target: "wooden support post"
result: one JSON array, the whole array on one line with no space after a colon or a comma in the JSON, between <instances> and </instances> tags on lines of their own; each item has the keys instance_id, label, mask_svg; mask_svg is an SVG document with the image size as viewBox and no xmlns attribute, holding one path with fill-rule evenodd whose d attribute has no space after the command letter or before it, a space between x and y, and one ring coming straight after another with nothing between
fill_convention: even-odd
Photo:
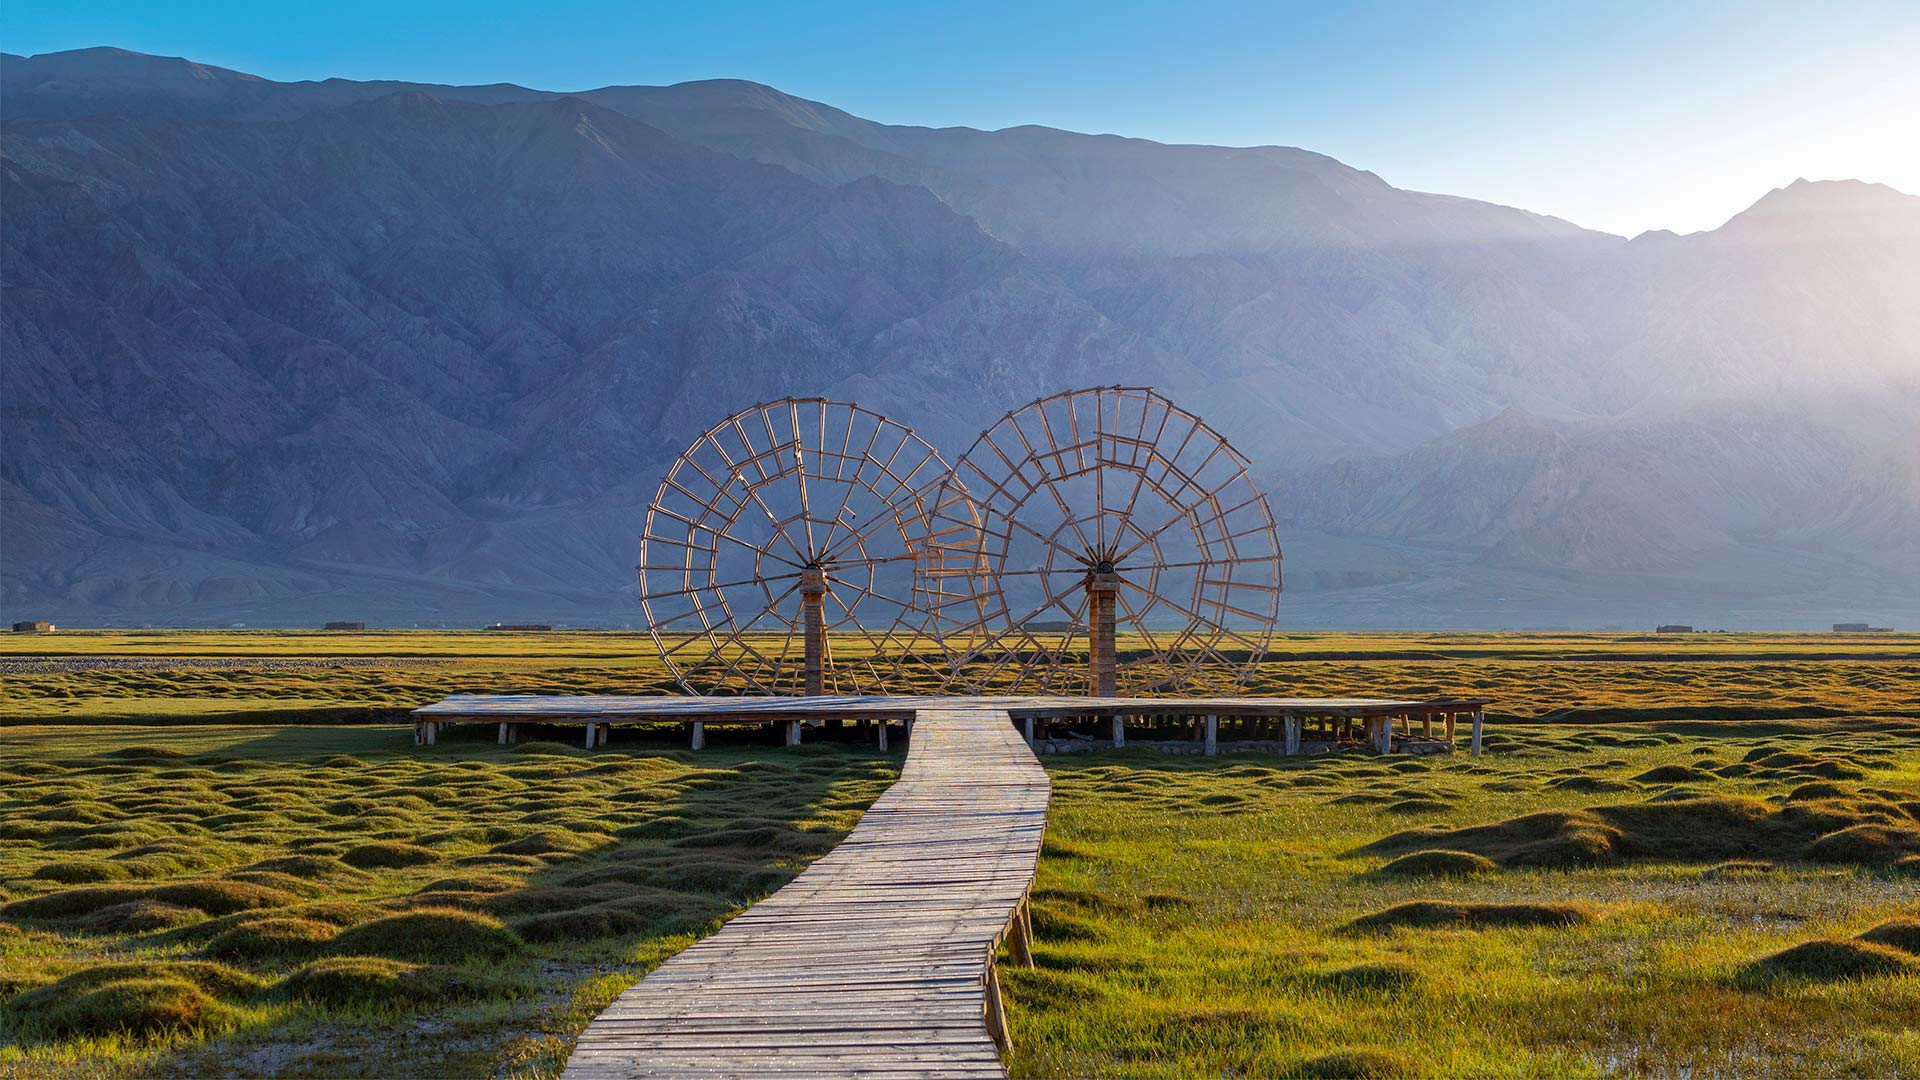
<instances>
[{"instance_id":1,"label":"wooden support post","mask_svg":"<svg viewBox=\"0 0 1920 1080\"><path fill-rule=\"evenodd\" d=\"M786 738L785 742L787 746L796 746L801 745L801 721L789 721L787 725Z\"/></svg>"},{"instance_id":2,"label":"wooden support post","mask_svg":"<svg viewBox=\"0 0 1920 1080\"><path fill-rule=\"evenodd\" d=\"M1444 731L1446 740L1450 743L1454 740L1455 736L1456 720L1456 714L1452 712L1448 712L1444 714Z\"/></svg>"},{"instance_id":3,"label":"wooden support post","mask_svg":"<svg viewBox=\"0 0 1920 1080\"><path fill-rule=\"evenodd\" d=\"M824 617L824 597L827 591L825 572L817 567L810 566L803 569L801 585L804 644L804 693L809 696L820 696L824 694L825 624Z\"/></svg>"},{"instance_id":4,"label":"wooden support post","mask_svg":"<svg viewBox=\"0 0 1920 1080\"><path fill-rule=\"evenodd\" d=\"M509 723L502 721L498 727L498 744L503 746L509 744L509 731L510 727Z\"/></svg>"},{"instance_id":5,"label":"wooden support post","mask_svg":"<svg viewBox=\"0 0 1920 1080\"><path fill-rule=\"evenodd\" d=\"M1431 713L1423 714L1422 721L1422 736L1429 739L1432 737L1433 719Z\"/></svg>"},{"instance_id":6,"label":"wooden support post","mask_svg":"<svg viewBox=\"0 0 1920 1080\"><path fill-rule=\"evenodd\" d=\"M888 731L889 725L887 721L882 720L875 725L878 750L885 753L888 749Z\"/></svg>"},{"instance_id":7,"label":"wooden support post","mask_svg":"<svg viewBox=\"0 0 1920 1080\"><path fill-rule=\"evenodd\" d=\"M603 747L608 745L610 738L611 722L598 724L598 736L596 745Z\"/></svg>"},{"instance_id":8,"label":"wooden support post","mask_svg":"<svg viewBox=\"0 0 1920 1080\"><path fill-rule=\"evenodd\" d=\"M1090 577L1086 586L1089 604L1088 623L1090 678L1092 696L1107 698L1115 696L1117 681L1117 661L1115 637L1115 616L1116 596L1120 587L1120 579L1110 564L1102 563Z\"/></svg>"},{"instance_id":9,"label":"wooden support post","mask_svg":"<svg viewBox=\"0 0 1920 1080\"><path fill-rule=\"evenodd\" d=\"M1121 714L1116 712L1112 718L1111 725L1113 748L1118 749L1123 748L1125 743L1124 719Z\"/></svg>"},{"instance_id":10,"label":"wooden support post","mask_svg":"<svg viewBox=\"0 0 1920 1080\"><path fill-rule=\"evenodd\" d=\"M596 729L597 725L590 720L586 725L584 747L591 749L596 745L597 733Z\"/></svg>"},{"instance_id":11,"label":"wooden support post","mask_svg":"<svg viewBox=\"0 0 1920 1080\"><path fill-rule=\"evenodd\" d=\"M1284 741L1283 748L1285 753L1289 755L1296 755L1300 753L1301 747L1301 725L1299 719L1288 713L1283 719Z\"/></svg>"},{"instance_id":12,"label":"wooden support post","mask_svg":"<svg viewBox=\"0 0 1920 1080\"><path fill-rule=\"evenodd\" d=\"M1025 741L1030 750L1033 746L1035 741L1035 720L1032 716L1024 719L1024 733Z\"/></svg>"},{"instance_id":13,"label":"wooden support post","mask_svg":"<svg viewBox=\"0 0 1920 1080\"><path fill-rule=\"evenodd\" d=\"M1484 709L1476 708L1472 715L1470 752L1472 756L1479 756L1482 751L1482 733Z\"/></svg>"},{"instance_id":14,"label":"wooden support post","mask_svg":"<svg viewBox=\"0 0 1920 1080\"><path fill-rule=\"evenodd\" d=\"M1218 752L1218 719L1216 715L1206 715L1204 719L1204 753L1208 756L1215 756Z\"/></svg>"},{"instance_id":15,"label":"wooden support post","mask_svg":"<svg viewBox=\"0 0 1920 1080\"><path fill-rule=\"evenodd\" d=\"M700 750L705 747L706 741L705 724L701 721L694 721L691 725L691 734L690 741L692 750Z\"/></svg>"},{"instance_id":16,"label":"wooden support post","mask_svg":"<svg viewBox=\"0 0 1920 1080\"><path fill-rule=\"evenodd\" d=\"M989 1032L1003 1055L1012 1052L995 965L990 956L986 971L985 1018Z\"/></svg>"},{"instance_id":17,"label":"wooden support post","mask_svg":"<svg viewBox=\"0 0 1920 1080\"><path fill-rule=\"evenodd\" d=\"M436 744L439 725L437 722L429 721L426 725L426 744L430 746Z\"/></svg>"},{"instance_id":18,"label":"wooden support post","mask_svg":"<svg viewBox=\"0 0 1920 1080\"><path fill-rule=\"evenodd\" d=\"M1007 943L1009 955L1013 962L1024 968L1034 968L1035 964L1031 951L1030 926L1025 916L1026 901L1022 900L1012 914L1005 937Z\"/></svg>"}]
</instances>

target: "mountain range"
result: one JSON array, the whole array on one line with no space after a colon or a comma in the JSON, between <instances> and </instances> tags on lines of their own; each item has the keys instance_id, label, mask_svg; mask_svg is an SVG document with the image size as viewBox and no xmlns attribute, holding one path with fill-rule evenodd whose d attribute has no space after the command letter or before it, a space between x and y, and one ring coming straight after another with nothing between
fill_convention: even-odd
<instances>
[{"instance_id":1,"label":"mountain range","mask_svg":"<svg viewBox=\"0 0 1920 1080\"><path fill-rule=\"evenodd\" d=\"M631 568L643 510L667 464L704 427L742 406L791 394L851 399L913 426L951 458L1005 410L1060 388L1149 383L1208 419L1253 458L1287 546L1286 624L1355 627L1646 626L1809 627L1836 621L1920 621L1920 199L1874 183L1792 181L1711 232L1617 237L1507 206L1413 191L1306 149L1177 145L1030 126L995 131L882 125L754 83L726 80L560 94L512 86L273 81L180 59L103 48L0 60L0 612L75 624L470 624L500 620L619 626L638 620Z\"/></svg>"}]
</instances>

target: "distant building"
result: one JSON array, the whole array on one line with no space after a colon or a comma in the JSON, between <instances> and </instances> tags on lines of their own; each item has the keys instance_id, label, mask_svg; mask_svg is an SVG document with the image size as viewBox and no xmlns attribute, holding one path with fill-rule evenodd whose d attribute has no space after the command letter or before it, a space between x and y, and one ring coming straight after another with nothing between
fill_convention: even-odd
<instances>
[{"instance_id":1,"label":"distant building","mask_svg":"<svg viewBox=\"0 0 1920 1080\"><path fill-rule=\"evenodd\" d=\"M1666 634L1682 634L1694 632L1694 627L1690 625L1680 624L1667 624L1658 626L1656 632Z\"/></svg>"},{"instance_id":2,"label":"distant building","mask_svg":"<svg viewBox=\"0 0 1920 1080\"><path fill-rule=\"evenodd\" d=\"M519 624L496 623L484 628L488 630L507 631L551 631L554 627L550 624L525 623Z\"/></svg>"},{"instance_id":3,"label":"distant building","mask_svg":"<svg viewBox=\"0 0 1920 1080\"><path fill-rule=\"evenodd\" d=\"M1859 623L1838 623L1831 625L1834 633L1893 633L1893 627L1875 627L1863 622Z\"/></svg>"},{"instance_id":4,"label":"distant building","mask_svg":"<svg viewBox=\"0 0 1920 1080\"><path fill-rule=\"evenodd\" d=\"M365 622L351 621L329 621L322 628L327 631L363 631L367 628Z\"/></svg>"},{"instance_id":5,"label":"distant building","mask_svg":"<svg viewBox=\"0 0 1920 1080\"><path fill-rule=\"evenodd\" d=\"M41 633L52 632L56 630L55 625L50 622L42 620L20 621L12 624L13 631L17 633Z\"/></svg>"}]
</instances>

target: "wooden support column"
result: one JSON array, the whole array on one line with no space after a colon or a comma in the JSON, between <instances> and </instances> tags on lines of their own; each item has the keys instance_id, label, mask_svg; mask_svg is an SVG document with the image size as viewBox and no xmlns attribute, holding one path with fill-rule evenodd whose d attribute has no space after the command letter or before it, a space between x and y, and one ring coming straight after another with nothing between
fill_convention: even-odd
<instances>
[{"instance_id":1,"label":"wooden support column","mask_svg":"<svg viewBox=\"0 0 1920 1080\"><path fill-rule=\"evenodd\" d=\"M1432 713L1427 713L1422 715L1422 734L1424 738L1432 738L1433 720Z\"/></svg>"},{"instance_id":2,"label":"wooden support column","mask_svg":"<svg viewBox=\"0 0 1920 1080\"><path fill-rule=\"evenodd\" d=\"M705 722L696 721L691 724L690 744L692 750L702 750L706 744Z\"/></svg>"},{"instance_id":3,"label":"wooden support column","mask_svg":"<svg viewBox=\"0 0 1920 1080\"><path fill-rule=\"evenodd\" d=\"M425 726L425 738L426 744L430 746L436 744L438 731L440 725L436 722L429 721Z\"/></svg>"},{"instance_id":4,"label":"wooden support column","mask_svg":"<svg viewBox=\"0 0 1920 1080\"><path fill-rule=\"evenodd\" d=\"M1119 713L1115 713L1111 721L1112 743L1115 749L1123 748L1125 743L1124 717Z\"/></svg>"},{"instance_id":5,"label":"wooden support column","mask_svg":"<svg viewBox=\"0 0 1920 1080\"><path fill-rule=\"evenodd\" d=\"M1010 957L1015 964L1025 968L1034 968L1035 964L1031 951L1030 924L1026 917L1026 902L1024 898L1012 914L1005 937Z\"/></svg>"},{"instance_id":6,"label":"wooden support column","mask_svg":"<svg viewBox=\"0 0 1920 1080\"><path fill-rule=\"evenodd\" d=\"M1090 685L1093 697L1113 697L1116 693L1117 666L1115 636L1115 617L1116 595L1120 587L1120 579L1109 563L1102 563L1088 578Z\"/></svg>"},{"instance_id":7,"label":"wooden support column","mask_svg":"<svg viewBox=\"0 0 1920 1080\"><path fill-rule=\"evenodd\" d=\"M598 724L598 737L596 745L603 747L608 745L610 740L611 726L611 722Z\"/></svg>"},{"instance_id":8,"label":"wooden support column","mask_svg":"<svg viewBox=\"0 0 1920 1080\"><path fill-rule=\"evenodd\" d=\"M1298 755L1301 750L1301 725L1299 720L1291 714L1286 714L1283 719L1284 741L1283 748L1286 755Z\"/></svg>"},{"instance_id":9,"label":"wooden support column","mask_svg":"<svg viewBox=\"0 0 1920 1080\"><path fill-rule=\"evenodd\" d=\"M824 570L810 566L803 569L800 587L804 630L804 693L809 696L824 695L824 667L825 645L824 599L827 589Z\"/></svg>"},{"instance_id":10,"label":"wooden support column","mask_svg":"<svg viewBox=\"0 0 1920 1080\"><path fill-rule=\"evenodd\" d=\"M875 725L878 751L884 752L888 750L888 731L890 724L883 719Z\"/></svg>"},{"instance_id":11,"label":"wooden support column","mask_svg":"<svg viewBox=\"0 0 1920 1080\"><path fill-rule=\"evenodd\" d=\"M586 723L585 739L584 744L585 748L593 748L596 744L598 733L596 729L598 725L591 721Z\"/></svg>"},{"instance_id":12,"label":"wooden support column","mask_svg":"<svg viewBox=\"0 0 1920 1080\"><path fill-rule=\"evenodd\" d=\"M1218 717L1214 715L1206 715L1204 719L1204 753L1208 756L1215 756L1218 752L1217 738L1218 734Z\"/></svg>"},{"instance_id":13,"label":"wooden support column","mask_svg":"<svg viewBox=\"0 0 1920 1080\"><path fill-rule=\"evenodd\" d=\"M1484 712L1483 708L1476 708L1472 715L1470 752L1472 756L1479 756L1482 751L1482 733Z\"/></svg>"},{"instance_id":14,"label":"wooden support column","mask_svg":"<svg viewBox=\"0 0 1920 1080\"><path fill-rule=\"evenodd\" d=\"M988 1030L1003 1055L1011 1052L1010 1036L1007 1029L1003 1003L995 965L990 957L987 965L985 995L985 1017Z\"/></svg>"},{"instance_id":15,"label":"wooden support column","mask_svg":"<svg viewBox=\"0 0 1920 1080\"><path fill-rule=\"evenodd\" d=\"M796 720L787 722L785 743L788 747L801 745L801 731L802 723Z\"/></svg>"},{"instance_id":16,"label":"wooden support column","mask_svg":"<svg viewBox=\"0 0 1920 1080\"><path fill-rule=\"evenodd\" d=\"M1035 727L1036 723L1034 717L1027 717L1024 721L1024 735L1026 743L1031 750L1035 741Z\"/></svg>"},{"instance_id":17,"label":"wooden support column","mask_svg":"<svg viewBox=\"0 0 1920 1080\"><path fill-rule=\"evenodd\" d=\"M509 745L510 731L510 724L503 721L498 726L498 745Z\"/></svg>"},{"instance_id":18,"label":"wooden support column","mask_svg":"<svg viewBox=\"0 0 1920 1080\"><path fill-rule=\"evenodd\" d=\"M1444 714L1444 732L1446 740L1451 743L1455 739L1456 719L1456 714L1450 711Z\"/></svg>"}]
</instances>

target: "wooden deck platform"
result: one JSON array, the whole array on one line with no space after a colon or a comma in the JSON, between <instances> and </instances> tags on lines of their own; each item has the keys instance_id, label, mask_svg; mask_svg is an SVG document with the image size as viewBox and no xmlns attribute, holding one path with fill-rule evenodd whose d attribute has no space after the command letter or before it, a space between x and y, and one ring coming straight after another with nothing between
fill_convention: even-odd
<instances>
[{"instance_id":1,"label":"wooden deck platform","mask_svg":"<svg viewBox=\"0 0 1920 1080\"><path fill-rule=\"evenodd\" d=\"M846 839L781 890L674 957L618 998L582 1034L562 1076L566 1080L649 1077L727 1077L996 1078L1005 1076L1000 1059L1005 1033L993 957L1004 935L1016 959L1027 956L1026 896L1035 872L1050 797L1047 777L1002 708L958 700L916 709L912 746L900 777L873 805Z\"/></svg>"},{"instance_id":2,"label":"wooden deck platform","mask_svg":"<svg viewBox=\"0 0 1920 1080\"><path fill-rule=\"evenodd\" d=\"M1297 752L1306 724L1349 724L1380 752L1392 752L1396 719L1403 737L1411 737L1416 718L1429 736L1435 719L1441 721L1443 738L1453 741L1457 717L1470 718L1470 752L1478 754L1487 699L1284 698L1270 697L1160 698L1018 696L998 697L833 696L789 697L455 695L413 711L417 743L431 744L446 724L497 723L500 743L515 742L520 724L583 723L587 748L606 744L612 724L687 727L694 749L703 747L707 724L784 726L787 744L799 744L804 725L830 719L873 724L883 749L890 725L911 723L917 714L932 709L972 708L1001 710L1009 720L1022 722L1030 746L1036 723L1069 719L1109 720L1113 745L1123 745L1128 717L1186 717L1204 725L1210 754L1219 720L1280 720L1289 752Z\"/></svg>"}]
</instances>

